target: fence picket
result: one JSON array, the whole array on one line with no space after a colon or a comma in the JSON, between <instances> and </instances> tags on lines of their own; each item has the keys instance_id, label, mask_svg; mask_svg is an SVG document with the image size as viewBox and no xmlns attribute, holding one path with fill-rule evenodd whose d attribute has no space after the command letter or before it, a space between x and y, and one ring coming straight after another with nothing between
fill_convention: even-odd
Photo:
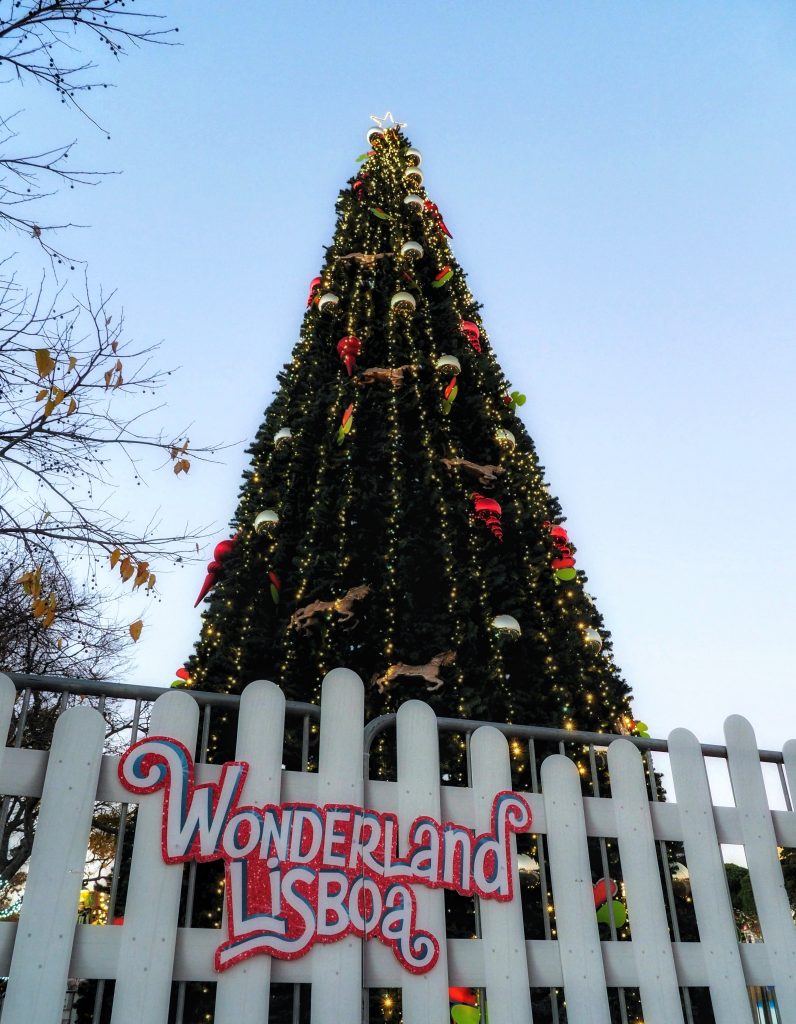
<instances>
[{"instance_id":1,"label":"fence picket","mask_svg":"<svg viewBox=\"0 0 796 1024\"><path fill-rule=\"evenodd\" d=\"M629 740L616 740L609 746L608 759L621 863L627 895L633 949L646 1024L683 1024L683 1014L663 898L643 765L638 749Z\"/></svg>"},{"instance_id":2,"label":"fence picket","mask_svg":"<svg viewBox=\"0 0 796 1024\"><path fill-rule=\"evenodd\" d=\"M516 856L516 838L511 836L513 900L508 903L497 903L491 900L480 900L480 915L488 1010L491 1020L506 1024L528 1024L532 1019L528 967ZM473 733L470 750L472 762L474 827L479 834L491 829L491 813L494 796L499 791L511 789L511 774L508 744L502 733L490 726L483 726Z\"/></svg>"},{"instance_id":3,"label":"fence picket","mask_svg":"<svg viewBox=\"0 0 796 1024\"><path fill-rule=\"evenodd\" d=\"M162 797L143 798L138 806L135 835L113 1004L112 1024L166 1024L170 998L183 866L164 864L161 853L161 825ZM191 752L195 748L200 708L187 693L168 691L154 702L149 735L165 735L180 740Z\"/></svg>"},{"instance_id":4,"label":"fence picket","mask_svg":"<svg viewBox=\"0 0 796 1024\"><path fill-rule=\"evenodd\" d=\"M39 811L37 831L30 860L27 882L17 929L2 1017L8 1024L33 1020L38 1024L60 1024L77 919L77 912L91 825L105 730L103 718L91 708L68 709L56 722Z\"/></svg>"},{"instance_id":5,"label":"fence picket","mask_svg":"<svg viewBox=\"0 0 796 1024\"><path fill-rule=\"evenodd\" d=\"M713 807L707 774L699 742L688 730L679 728L669 734L670 761L676 796L676 805L679 810L692 895L709 981L709 985L716 1024L736 1024L739 1006L744 1006L748 997L724 867L713 815Z\"/></svg>"},{"instance_id":6,"label":"fence picket","mask_svg":"<svg viewBox=\"0 0 796 1024\"><path fill-rule=\"evenodd\" d=\"M242 694L236 748L236 760L248 761L250 767L239 803L259 806L280 801L285 704L284 694L273 682L257 681L248 685ZM267 1022L271 974L271 957L264 954L235 965L219 975L216 992L215 1024L240 1024L249 1020ZM222 932L226 932L226 905L222 922Z\"/></svg>"},{"instance_id":7,"label":"fence picket","mask_svg":"<svg viewBox=\"0 0 796 1024\"><path fill-rule=\"evenodd\" d=\"M547 825L547 839L560 955L568 1016L582 1024L610 1024L611 1020L594 899L580 776L574 763L564 755L553 755L543 762L541 774Z\"/></svg>"},{"instance_id":8,"label":"fence picket","mask_svg":"<svg viewBox=\"0 0 796 1024\"><path fill-rule=\"evenodd\" d=\"M794 1024L796 1020L796 935L779 859L777 842L770 812L754 733L750 724L739 716L731 716L724 722L730 777L739 819L756 906L770 965L782 1024Z\"/></svg>"},{"instance_id":9,"label":"fence picket","mask_svg":"<svg viewBox=\"0 0 796 1024\"><path fill-rule=\"evenodd\" d=\"M796 807L796 740L787 740L783 746L783 758L788 787L792 805Z\"/></svg>"},{"instance_id":10,"label":"fence picket","mask_svg":"<svg viewBox=\"0 0 796 1024\"><path fill-rule=\"evenodd\" d=\"M350 670L339 668L328 673L322 684L319 766L317 784L317 804L334 803L361 805L363 798L363 777L362 773L364 708L364 689L361 679ZM311 1024L337 1024L341 1021L354 1022L360 1018L362 1007L362 942L352 934L335 943L316 946L310 954L312 983Z\"/></svg>"},{"instance_id":11,"label":"fence picket","mask_svg":"<svg viewBox=\"0 0 796 1024\"><path fill-rule=\"evenodd\" d=\"M422 815L441 821L440 772L436 717L432 709L421 701L412 700L402 704L397 717L397 776L400 853L404 852L408 839L408 831L414 819ZM440 944L439 960L433 970L423 975L407 975L402 988L402 1008L405 1024L437 1024L449 1015L445 901L443 892L419 886L415 889L418 920L426 930L438 937Z\"/></svg>"},{"instance_id":12,"label":"fence picket","mask_svg":"<svg viewBox=\"0 0 796 1024\"><path fill-rule=\"evenodd\" d=\"M5 748L5 740L8 736L14 707L16 701L17 693L15 686L8 676L0 673L0 743L0 771L2 771L2 759Z\"/></svg>"}]
</instances>

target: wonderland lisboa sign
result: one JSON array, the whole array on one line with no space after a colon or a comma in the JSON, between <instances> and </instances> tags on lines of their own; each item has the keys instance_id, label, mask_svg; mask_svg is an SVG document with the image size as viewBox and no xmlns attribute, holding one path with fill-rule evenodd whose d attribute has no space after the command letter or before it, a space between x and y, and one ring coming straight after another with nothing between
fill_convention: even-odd
<instances>
[{"instance_id":1,"label":"wonderland lisboa sign","mask_svg":"<svg viewBox=\"0 0 796 1024\"><path fill-rule=\"evenodd\" d=\"M335 942L350 934L377 939L390 947L404 969L419 974L431 970L439 958L439 938L418 926L414 885L453 890L463 895L505 901L512 899L511 834L531 829L531 808L521 796L510 791L498 792L493 799L490 832L479 834L461 825L422 816L411 822L405 853L399 857L397 816L347 804L288 803L253 806L238 803L249 767L247 762L225 762L217 783L195 785L195 763L185 746L174 738L155 735L133 744L120 759L119 777L126 789L142 796L163 790L161 848L166 864L224 862L227 936L214 954L217 972L261 952L285 960L304 956L316 942Z\"/></svg>"}]
</instances>

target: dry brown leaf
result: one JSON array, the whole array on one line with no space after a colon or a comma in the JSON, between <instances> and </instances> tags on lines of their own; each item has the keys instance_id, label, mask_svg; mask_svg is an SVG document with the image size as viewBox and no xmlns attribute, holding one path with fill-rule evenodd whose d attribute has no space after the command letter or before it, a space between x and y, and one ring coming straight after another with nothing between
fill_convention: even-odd
<instances>
[{"instance_id":1,"label":"dry brown leaf","mask_svg":"<svg viewBox=\"0 0 796 1024\"><path fill-rule=\"evenodd\" d=\"M154 588L156 581L156 575L153 573L149 573L147 583L147 590L150 591Z\"/></svg>"},{"instance_id":2,"label":"dry brown leaf","mask_svg":"<svg viewBox=\"0 0 796 1024\"><path fill-rule=\"evenodd\" d=\"M48 395L48 390L45 388L39 391L36 396L36 402L43 401Z\"/></svg>"},{"instance_id":3,"label":"dry brown leaf","mask_svg":"<svg viewBox=\"0 0 796 1024\"><path fill-rule=\"evenodd\" d=\"M72 372L75 368L77 364L77 358L72 354L69 358L68 367L68 372Z\"/></svg>"},{"instance_id":4,"label":"dry brown leaf","mask_svg":"<svg viewBox=\"0 0 796 1024\"><path fill-rule=\"evenodd\" d=\"M23 574L17 581L28 595L35 598L40 595L41 585L41 568L35 570L31 570Z\"/></svg>"},{"instance_id":5,"label":"dry brown leaf","mask_svg":"<svg viewBox=\"0 0 796 1024\"><path fill-rule=\"evenodd\" d=\"M134 569L132 561L129 556L124 558L120 565L120 572L122 580L126 582L134 575Z\"/></svg>"},{"instance_id":6,"label":"dry brown leaf","mask_svg":"<svg viewBox=\"0 0 796 1024\"><path fill-rule=\"evenodd\" d=\"M67 411L67 416L71 416L77 409L77 404L76 400L72 397L69 404Z\"/></svg>"},{"instance_id":7,"label":"dry brown leaf","mask_svg":"<svg viewBox=\"0 0 796 1024\"><path fill-rule=\"evenodd\" d=\"M51 397L45 404L43 409L43 413L44 417L50 416L53 411L55 407L55 403Z\"/></svg>"},{"instance_id":8,"label":"dry brown leaf","mask_svg":"<svg viewBox=\"0 0 796 1024\"><path fill-rule=\"evenodd\" d=\"M111 570L115 567L121 556L121 551L117 547L109 556Z\"/></svg>"},{"instance_id":9,"label":"dry brown leaf","mask_svg":"<svg viewBox=\"0 0 796 1024\"><path fill-rule=\"evenodd\" d=\"M118 341L113 341L111 344L111 349L114 354L117 352L118 346ZM110 318L106 321L106 325L110 323Z\"/></svg>"},{"instance_id":10,"label":"dry brown leaf","mask_svg":"<svg viewBox=\"0 0 796 1024\"><path fill-rule=\"evenodd\" d=\"M52 397L53 407L57 407L58 405L62 403L66 396L66 392L62 389L54 385L52 393Z\"/></svg>"},{"instance_id":11,"label":"dry brown leaf","mask_svg":"<svg viewBox=\"0 0 796 1024\"><path fill-rule=\"evenodd\" d=\"M104 375L105 384L106 390L110 385L111 379L113 374L113 370L107 370Z\"/></svg>"},{"instance_id":12,"label":"dry brown leaf","mask_svg":"<svg viewBox=\"0 0 796 1024\"><path fill-rule=\"evenodd\" d=\"M120 372L113 386L115 390L123 385L123 380L122 375Z\"/></svg>"},{"instance_id":13,"label":"dry brown leaf","mask_svg":"<svg viewBox=\"0 0 796 1024\"><path fill-rule=\"evenodd\" d=\"M64 645L64 641L63 637L59 637L56 642L56 646L60 651L62 649Z\"/></svg>"},{"instance_id":14,"label":"dry brown leaf","mask_svg":"<svg viewBox=\"0 0 796 1024\"><path fill-rule=\"evenodd\" d=\"M43 626L46 630L52 625L55 620L56 614L55 610L51 609L47 611L47 612L42 621Z\"/></svg>"},{"instance_id":15,"label":"dry brown leaf","mask_svg":"<svg viewBox=\"0 0 796 1024\"><path fill-rule=\"evenodd\" d=\"M34 617L39 619L47 610L47 602L41 598L34 598L31 605L31 610Z\"/></svg>"},{"instance_id":16,"label":"dry brown leaf","mask_svg":"<svg viewBox=\"0 0 796 1024\"><path fill-rule=\"evenodd\" d=\"M143 622L139 619L132 623L129 627L129 633L135 643L139 640L143 627Z\"/></svg>"},{"instance_id":17,"label":"dry brown leaf","mask_svg":"<svg viewBox=\"0 0 796 1024\"><path fill-rule=\"evenodd\" d=\"M149 562L142 562L138 564L135 579L133 585L134 589L140 586L147 581L149 573Z\"/></svg>"},{"instance_id":18,"label":"dry brown leaf","mask_svg":"<svg viewBox=\"0 0 796 1024\"><path fill-rule=\"evenodd\" d=\"M56 362L51 355L48 348L35 349L35 358L38 375L42 378L47 376L56 368Z\"/></svg>"}]
</instances>

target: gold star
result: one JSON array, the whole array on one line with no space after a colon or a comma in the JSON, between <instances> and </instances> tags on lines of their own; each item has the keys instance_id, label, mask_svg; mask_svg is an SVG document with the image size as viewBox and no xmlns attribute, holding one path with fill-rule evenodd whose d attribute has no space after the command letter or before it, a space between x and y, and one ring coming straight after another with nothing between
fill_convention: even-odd
<instances>
[{"instance_id":1,"label":"gold star","mask_svg":"<svg viewBox=\"0 0 796 1024\"><path fill-rule=\"evenodd\" d=\"M375 122L378 127L385 131L407 127L407 123L395 122L392 113L388 111L381 117L374 115L370 115L370 119Z\"/></svg>"}]
</instances>

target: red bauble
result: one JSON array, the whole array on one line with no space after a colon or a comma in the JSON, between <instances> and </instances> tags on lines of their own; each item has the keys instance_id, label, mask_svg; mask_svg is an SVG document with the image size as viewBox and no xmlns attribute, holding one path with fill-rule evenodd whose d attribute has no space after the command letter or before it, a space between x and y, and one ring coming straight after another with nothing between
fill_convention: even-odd
<instances>
[{"instance_id":1,"label":"red bauble","mask_svg":"<svg viewBox=\"0 0 796 1024\"><path fill-rule=\"evenodd\" d=\"M183 666L179 667L175 673L176 677L182 680L187 681L190 679L190 675L187 669Z\"/></svg>"},{"instance_id":2,"label":"red bauble","mask_svg":"<svg viewBox=\"0 0 796 1024\"><path fill-rule=\"evenodd\" d=\"M351 376L356 363L356 358L361 354L361 341L355 336L346 336L339 341L337 345L337 351L346 368L348 375Z\"/></svg>"}]
</instances>

